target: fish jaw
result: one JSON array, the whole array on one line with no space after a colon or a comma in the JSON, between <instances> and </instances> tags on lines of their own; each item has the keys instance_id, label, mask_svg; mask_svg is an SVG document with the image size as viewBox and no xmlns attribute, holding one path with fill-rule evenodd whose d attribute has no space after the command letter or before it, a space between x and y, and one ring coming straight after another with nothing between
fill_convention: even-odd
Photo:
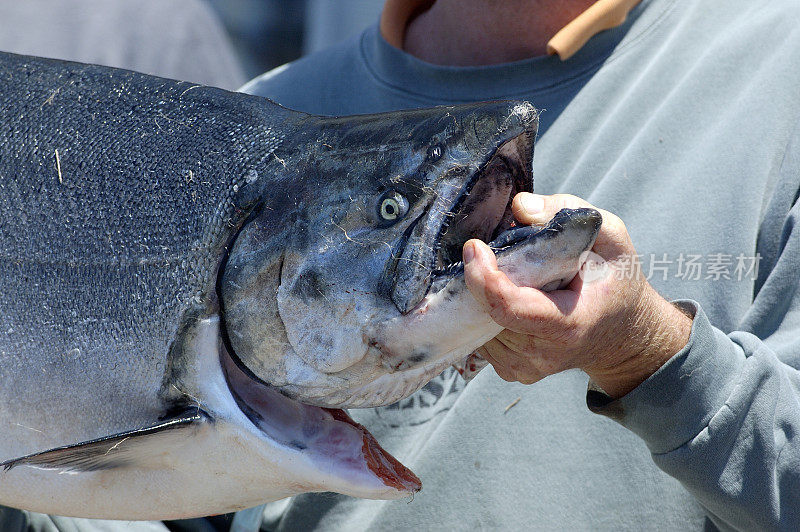
<instances>
[{"instance_id":1,"label":"fish jaw","mask_svg":"<svg viewBox=\"0 0 800 532\"><path fill-rule=\"evenodd\" d=\"M194 355L181 380L174 385L211 416L212 422L201 427L185 440L164 448L157 457L146 464L135 464L99 471L65 472L22 465L0 473L0 499L6 505L38 512L68 516L124 520L179 519L231 512L306 492L332 491L358 497L376 499L396 499L410 496L420 489L420 482L413 474L378 446L373 437L344 413L295 403L275 391L265 393L261 387L252 387L225 356L219 332L219 319L215 316L198 321L187 346ZM248 415L241 407L244 403L256 413ZM283 419L271 417L268 412L285 415ZM294 443L288 438L297 435Z\"/></svg>"},{"instance_id":2,"label":"fish jaw","mask_svg":"<svg viewBox=\"0 0 800 532\"><path fill-rule=\"evenodd\" d=\"M407 313L371 325L364 330L363 342L370 347L363 360L371 377L358 379L355 386L345 380L337 386L325 386L325 375L309 375L303 383L296 379L280 388L283 393L300 397L303 402L339 408L361 408L391 404L413 393L450 365L460 365L479 347L501 332L502 328L472 296L465 284L463 265L456 263L431 282L429 291L419 303ZM543 228L517 228L503 234L489 245L494 246L499 268L517 285L550 290L562 288L570 282L579 271L593 245L602 222L600 213L593 209L563 209ZM478 361L474 361L475 370L480 369Z\"/></svg>"},{"instance_id":3,"label":"fish jaw","mask_svg":"<svg viewBox=\"0 0 800 532\"><path fill-rule=\"evenodd\" d=\"M401 379L404 372L428 365L436 367L458 364L468 358L476 349L501 332L502 328L474 298L466 287L462 265L456 264L448 276L433 281L431 290L419 304L408 313L379 324L368 333L370 345L380 351L383 364L394 372L393 379ZM499 268L517 285L548 290L562 288L572 280L581 268L588 252L594 243L602 221L601 215L594 209L563 209L542 229L521 229L522 240L495 251ZM420 387L434 375L425 374L420 381ZM370 396L369 390L360 390L359 395ZM411 371L409 377L420 378Z\"/></svg>"}]
</instances>

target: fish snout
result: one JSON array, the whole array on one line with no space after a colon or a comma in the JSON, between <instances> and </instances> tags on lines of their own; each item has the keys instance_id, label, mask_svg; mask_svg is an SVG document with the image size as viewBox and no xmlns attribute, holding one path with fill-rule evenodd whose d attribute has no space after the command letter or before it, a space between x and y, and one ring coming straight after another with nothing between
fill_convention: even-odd
<instances>
[{"instance_id":1,"label":"fish snout","mask_svg":"<svg viewBox=\"0 0 800 532\"><path fill-rule=\"evenodd\" d=\"M576 230L584 230L589 232L592 236L596 236L602 223L602 216L598 210L591 208L579 208L575 209L563 209L556 214L556 218L560 216L566 220L563 224Z\"/></svg>"},{"instance_id":2,"label":"fish snout","mask_svg":"<svg viewBox=\"0 0 800 532\"><path fill-rule=\"evenodd\" d=\"M565 209L557 212L553 221L561 226L561 231L569 240L573 241L575 248L581 253L590 250L596 239L602 224L602 215L595 209L589 208Z\"/></svg>"}]
</instances>

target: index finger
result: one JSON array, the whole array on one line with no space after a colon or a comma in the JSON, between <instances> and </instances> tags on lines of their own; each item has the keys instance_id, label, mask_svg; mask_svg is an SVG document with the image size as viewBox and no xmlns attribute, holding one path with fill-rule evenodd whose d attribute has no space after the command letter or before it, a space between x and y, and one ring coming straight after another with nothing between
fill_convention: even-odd
<instances>
[{"instance_id":1,"label":"index finger","mask_svg":"<svg viewBox=\"0 0 800 532\"><path fill-rule=\"evenodd\" d=\"M609 211L596 207L585 200L573 195L565 194L543 195L521 192L514 197L512 204L512 211L516 220L526 225L545 224L559 211L563 209L590 208L597 210L601 214L603 221L593 248L600 255L606 259L612 259L629 251L630 241L624 222L617 216Z\"/></svg>"}]
</instances>

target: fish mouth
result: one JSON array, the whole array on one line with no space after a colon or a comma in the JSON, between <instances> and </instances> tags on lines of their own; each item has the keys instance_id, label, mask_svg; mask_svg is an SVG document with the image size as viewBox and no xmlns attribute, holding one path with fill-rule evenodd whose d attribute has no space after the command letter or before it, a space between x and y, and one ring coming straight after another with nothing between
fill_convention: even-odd
<instances>
[{"instance_id":1,"label":"fish mouth","mask_svg":"<svg viewBox=\"0 0 800 532\"><path fill-rule=\"evenodd\" d=\"M221 352L221 363L229 389L239 408L252 424L272 442L313 470L313 477L303 491L333 491L357 497L377 499L394 499L412 495L421 489L421 482L417 476L381 447L373 435L349 416L345 410L309 405L287 397L252 374L230 350L223 348Z\"/></svg>"},{"instance_id":2,"label":"fish mouth","mask_svg":"<svg viewBox=\"0 0 800 532\"><path fill-rule=\"evenodd\" d=\"M533 192L532 162L535 127L531 127L499 145L477 169L461 188L452 193L453 187L444 190L452 197L440 197L440 208L432 208L417 224L407 239L402 242L402 248L397 255L404 259L396 265L392 299L402 314L407 314L428 294L435 281L463 273L462 252L464 243L473 238L507 247L513 244L516 226L511 206L514 196L520 192Z\"/></svg>"},{"instance_id":3,"label":"fish mouth","mask_svg":"<svg viewBox=\"0 0 800 532\"><path fill-rule=\"evenodd\" d=\"M562 209L556 213L548 223L518 226L513 221L507 228L500 224L495 230L496 236L486 244L493 252L497 256L509 251L519 244L554 236L564 230L566 225L574 219L592 218L591 222L597 225L599 230L599 222L597 217L590 213L590 209ZM465 274L463 261L458 260L432 272L432 280L429 293L435 293L451 279ZM549 287L541 289L548 291Z\"/></svg>"},{"instance_id":4,"label":"fish mouth","mask_svg":"<svg viewBox=\"0 0 800 532\"><path fill-rule=\"evenodd\" d=\"M432 272L434 276L439 275L461 261L463 244L470 239L475 238L488 242L493 241L515 226L511 205L515 195L521 191L532 192L532 178L529 170L528 161L520 160L518 146L527 138L523 137L505 143L498 148L487 163L481 167L474 182L468 190L460 196L440 228L435 242ZM503 180L493 176L508 176L508 186L503 186L497 182Z\"/></svg>"}]
</instances>

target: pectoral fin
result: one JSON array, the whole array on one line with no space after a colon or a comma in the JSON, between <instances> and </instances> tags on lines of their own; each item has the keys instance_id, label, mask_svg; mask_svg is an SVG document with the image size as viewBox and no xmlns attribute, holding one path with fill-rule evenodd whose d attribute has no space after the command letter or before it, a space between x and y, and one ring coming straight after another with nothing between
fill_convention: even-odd
<instances>
[{"instance_id":1,"label":"pectoral fin","mask_svg":"<svg viewBox=\"0 0 800 532\"><path fill-rule=\"evenodd\" d=\"M0 463L0 467L7 471L17 466L26 465L43 469L53 469L65 472L83 472L105 470L121 467L134 466L144 468L159 468L160 457L169 452L173 451L176 446L184 445L199 429L212 421L209 415L196 407L177 416L154 425L72 445L60 447Z\"/></svg>"}]
</instances>

